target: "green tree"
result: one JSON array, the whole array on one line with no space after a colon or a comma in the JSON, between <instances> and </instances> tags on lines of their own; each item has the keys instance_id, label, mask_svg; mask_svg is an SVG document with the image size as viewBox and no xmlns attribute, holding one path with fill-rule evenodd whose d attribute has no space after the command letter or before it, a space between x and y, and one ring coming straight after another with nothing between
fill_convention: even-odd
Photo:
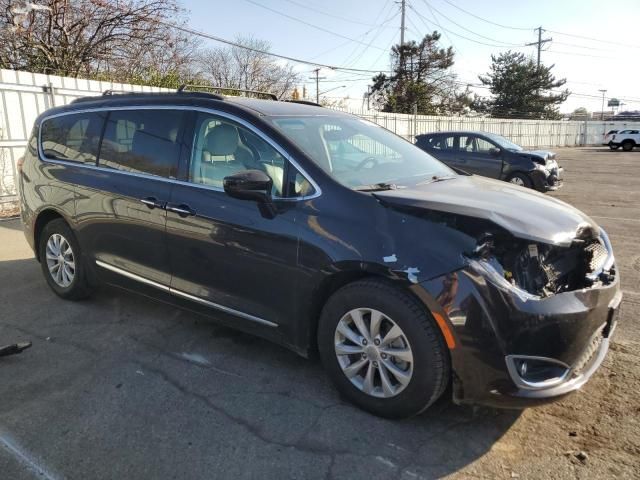
<instances>
[{"instance_id":1,"label":"green tree","mask_svg":"<svg viewBox=\"0 0 640 480\"><path fill-rule=\"evenodd\" d=\"M566 100L570 93L568 89L560 91L555 90L566 84L566 79L556 79L551 72L553 66L536 65L534 60L518 52L506 51L497 56L492 55L492 64L488 73L479 77L482 84L489 87L493 97L488 99L477 99L474 103L474 109L487 112L496 117L521 117L552 119L561 118L557 107Z\"/></svg>"},{"instance_id":2,"label":"green tree","mask_svg":"<svg viewBox=\"0 0 640 480\"><path fill-rule=\"evenodd\" d=\"M393 46L391 52L393 73L389 75L381 73L374 77L370 95L373 103L386 112L409 113L428 114L449 113L460 111L464 102L468 101L468 94L458 92L456 78L451 71L454 61L454 53L451 47L441 49L439 42L441 37L438 31L426 35L420 42L413 41Z\"/></svg>"}]
</instances>

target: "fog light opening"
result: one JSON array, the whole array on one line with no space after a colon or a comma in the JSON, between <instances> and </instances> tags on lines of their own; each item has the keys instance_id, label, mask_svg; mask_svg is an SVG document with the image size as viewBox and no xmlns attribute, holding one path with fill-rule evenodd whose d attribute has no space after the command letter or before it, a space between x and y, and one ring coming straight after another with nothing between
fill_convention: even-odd
<instances>
[{"instance_id":1,"label":"fog light opening","mask_svg":"<svg viewBox=\"0 0 640 480\"><path fill-rule=\"evenodd\" d=\"M548 388L563 382L569 375L571 370L569 366L560 361L549 358L542 357L522 356L507 356L506 361L508 369L513 381L518 387L528 389L539 389Z\"/></svg>"}]
</instances>

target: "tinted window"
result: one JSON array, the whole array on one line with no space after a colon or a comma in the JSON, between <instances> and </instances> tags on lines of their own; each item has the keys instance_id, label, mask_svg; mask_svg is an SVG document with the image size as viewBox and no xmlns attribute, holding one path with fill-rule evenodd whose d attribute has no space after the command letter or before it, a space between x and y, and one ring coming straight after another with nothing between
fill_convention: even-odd
<instances>
[{"instance_id":1,"label":"tinted window","mask_svg":"<svg viewBox=\"0 0 640 480\"><path fill-rule=\"evenodd\" d=\"M99 165L105 167L136 173L142 173L166 177L175 177L180 153L180 146L178 137L185 113L181 111L167 110L127 110L110 112L108 118L104 136L100 152Z\"/></svg>"},{"instance_id":2,"label":"tinted window","mask_svg":"<svg viewBox=\"0 0 640 480\"><path fill-rule=\"evenodd\" d=\"M222 117L206 113L199 113L195 125L189 178L191 182L222 188L224 178L246 169L258 169L270 176L273 181L272 195L281 198L284 194L284 179L287 172L287 161L277 150L264 140L246 128ZM305 196L312 193L312 188L308 181L298 172L292 171L289 196Z\"/></svg>"},{"instance_id":3,"label":"tinted window","mask_svg":"<svg viewBox=\"0 0 640 480\"><path fill-rule=\"evenodd\" d=\"M497 148L494 144L480 137L473 135L461 135L460 137L459 150L473 153L488 154L492 148Z\"/></svg>"},{"instance_id":4,"label":"tinted window","mask_svg":"<svg viewBox=\"0 0 640 480\"><path fill-rule=\"evenodd\" d=\"M104 114L98 113L84 113L82 114L68 114L45 120L41 127L41 138L43 154L49 158L67 160L85 163L95 164L103 122Z\"/></svg>"},{"instance_id":5,"label":"tinted window","mask_svg":"<svg viewBox=\"0 0 640 480\"><path fill-rule=\"evenodd\" d=\"M449 150L453 150L454 146L454 136L438 136L430 138L430 148L437 150L445 151Z\"/></svg>"}]
</instances>

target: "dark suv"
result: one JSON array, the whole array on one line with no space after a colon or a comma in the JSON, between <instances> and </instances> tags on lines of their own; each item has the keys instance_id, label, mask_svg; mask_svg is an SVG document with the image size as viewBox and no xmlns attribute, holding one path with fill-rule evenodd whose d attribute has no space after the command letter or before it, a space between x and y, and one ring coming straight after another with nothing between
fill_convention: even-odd
<instances>
[{"instance_id":1,"label":"dark suv","mask_svg":"<svg viewBox=\"0 0 640 480\"><path fill-rule=\"evenodd\" d=\"M562 169L557 162L555 153L543 150L525 150L520 146L499 135L483 132L452 131L418 135L416 139L416 145L449 166L470 173L506 181L521 186L534 189L543 192L557 189L562 186L561 177Z\"/></svg>"},{"instance_id":2,"label":"dark suv","mask_svg":"<svg viewBox=\"0 0 640 480\"><path fill-rule=\"evenodd\" d=\"M457 173L400 137L357 117L306 104L182 91L170 94L109 95L84 99L45 112L36 120L20 170L20 199L25 232L50 287L63 299L81 299L103 282L140 292L216 318L220 323L273 340L306 357L316 350L341 393L363 408L382 416L399 417L415 414L430 406L450 385L455 402L521 406L558 397L583 385L600 365L606 353L621 295L612 251L606 234L589 217L561 201L509 184Z\"/></svg>"}]
</instances>

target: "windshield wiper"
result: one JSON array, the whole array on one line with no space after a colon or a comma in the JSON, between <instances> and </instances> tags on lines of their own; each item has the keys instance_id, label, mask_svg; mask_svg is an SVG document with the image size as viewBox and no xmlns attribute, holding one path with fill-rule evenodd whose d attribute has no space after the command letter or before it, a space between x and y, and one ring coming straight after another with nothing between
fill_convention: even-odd
<instances>
[{"instance_id":1,"label":"windshield wiper","mask_svg":"<svg viewBox=\"0 0 640 480\"><path fill-rule=\"evenodd\" d=\"M380 182L382 183L378 183L370 185L364 185L352 188L357 191L367 192L380 191L393 190L397 189L397 185L390 183Z\"/></svg>"},{"instance_id":2,"label":"windshield wiper","mask_svg":"<svg viewBox=\"0 0 640 480\"><path fill-rule=\"evenodd\" d=\"M442 181L454 179L457 177L455 176L441 176L433 175L431 178L422 182L418 183L418 185L424 185Z\"/></svg>"}]
</instances>

